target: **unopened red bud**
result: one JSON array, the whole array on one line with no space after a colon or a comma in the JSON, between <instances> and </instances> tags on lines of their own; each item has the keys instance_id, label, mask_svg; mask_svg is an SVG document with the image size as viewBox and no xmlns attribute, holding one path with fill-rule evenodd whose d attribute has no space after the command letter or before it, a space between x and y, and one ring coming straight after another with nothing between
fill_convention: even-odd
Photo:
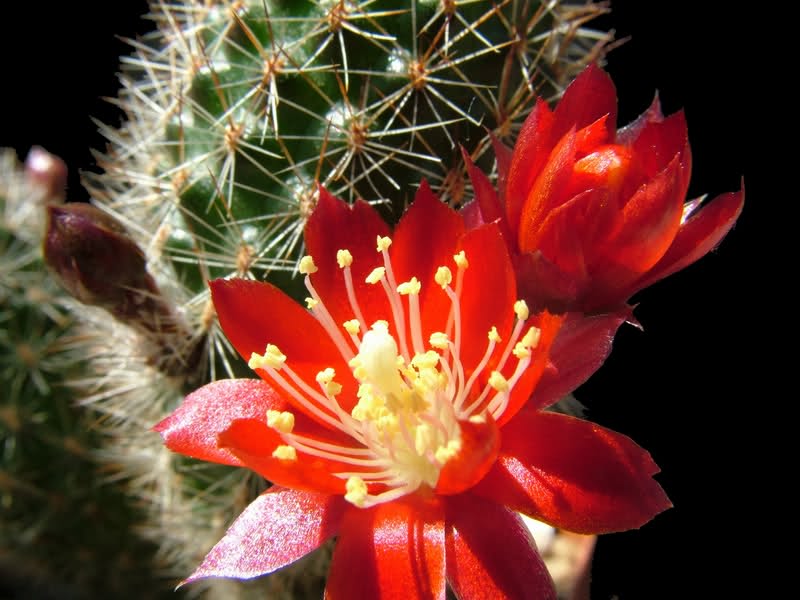
<instances>
[{"instance_id":1,"label":"unopened red bud","mask_svg":"<svg viewBox=\"0 0 800 600\"><path fill-rule=\"evenodd\" d=\"M43 187L47 192L47 199L52 202L64 202L66 191L68 170L64 161L59 157L48 152L40 147L36 146L31 148L25 160L25 173L27 178Z\"/></svg>"}]
</instances>

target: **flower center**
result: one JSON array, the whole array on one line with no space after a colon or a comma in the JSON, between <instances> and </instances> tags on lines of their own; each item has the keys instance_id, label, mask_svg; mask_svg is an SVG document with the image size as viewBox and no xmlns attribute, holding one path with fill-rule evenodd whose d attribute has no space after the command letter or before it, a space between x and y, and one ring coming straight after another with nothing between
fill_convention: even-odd
<instances>
[{"instance_id":1,"label":"flower center","mask_svg":"<svg viewBox=\"0 0 800 600\"><path fill-rule=\"evenodd\" d=\"M269 343L263 356L254 352L249 362L250 368L264 370L298 405L315 418L353 438L352 447L324 442L294 432L294 415L289 412L268 411L267 424L280 434L284 444L277 447L272 456L282 460L296 461L299 452L353 466L334 475L347 481L345 498L358 507L366 507L395 499L426 486L435 488L446 463L463 451L460 422L486 423L488 413L495 421L504 413L514 386L531 362L531 352L538 342L540 331L533 326L522 336L529 309L522 300L513 305L518 320L502 353L498 347L501 338L494 326L488 333L486 352L476 366L461 364L462 328L460 302L463 279L468 263L463 251L453 257L457 270L454 290L452 270L445 266L439 267L434 280L451 301L446 331L431 333L426 341L422 331L419 301L420 283L415 277L401 284L396 283L388 250L392 240L378 237L377 249L383 258L383 266L376 267L365 279L367 284L382 285L388 301L390 320L377 320L368 329L352 282L352 255L345 249L336 253L354 318L338 327L313 286L309 276L318 270L311 256L303 257L299 267L311 296L306 299L307 306L326 331L349 366L358 385L357 402L349 413L342 409L337 397L343 391L333 367L325 368L316 375L317 390L292 369L280 349ZM518 362L509 378L502 374L512 353ZM485 371L492 360L495 368L488 375Z\"/></svg>"}]
</instances>

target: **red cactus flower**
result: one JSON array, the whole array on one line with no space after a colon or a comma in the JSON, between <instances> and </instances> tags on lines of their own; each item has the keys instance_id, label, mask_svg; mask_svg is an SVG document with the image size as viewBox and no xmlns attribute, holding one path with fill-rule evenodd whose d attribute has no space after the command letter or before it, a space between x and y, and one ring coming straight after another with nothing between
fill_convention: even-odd
<instances>
[{"instance_id":1,"label":"red cactus flower","mask_svg":"<svg viewBox=\"0 0 800 600\"><path fill-rule=\"evenodd\" d=\"M270 284L241 280L216 280L210 286L223 331L262 379L227 380L209 384L188 396L180 407L155 427L172 450L204 460L250 468L274 484L242 513L187 581L213 576L249 578L275 571L310 552L331 536L338 536L327 583L326 598L443 599L448 583L459 598L555 599L552 581L518 512L575 532L598 533L639 527L671 504L652 476L658 469L648 454L628 438L585 421L541 410L550 394L537 403L529 399L544 370L562 318L544 312L533 315L517 297L515 277L507 250L496 223L467 231L461 216L441 203L423 183L414 202L392 234L371 206L359 201L352 207L322 192L305 231L309 255L300 264L310 296L303 308ZM580 335L563 337L558 353L594 353L596 349L570 346Z\"/></svg>"},{"instance_id":2,"label":"red cactus flower","mask_svg":"<svg viewBox=\"0 0 800 600\"><path fill-rule=\"evenodd\" d=\"M500 219L514 257L521 293L534 307L545 306L557 312L576 311L591 313L619 309L635 292L683 268L712 250L732 227L743 207L744 191L723 194L700 209L701 199L684 203L690 178L691 158L685 119L682 111L664 118L657 98L638 120L616 131L617 97L611 77L594 65L589 67L568 87L554 112L540 99L521 130L513 152L496 143L499 178L499 197L484 175L470 164L470 174L476 190L476 201L468 211L482 223Z\"/></svg>"}]
</instances>

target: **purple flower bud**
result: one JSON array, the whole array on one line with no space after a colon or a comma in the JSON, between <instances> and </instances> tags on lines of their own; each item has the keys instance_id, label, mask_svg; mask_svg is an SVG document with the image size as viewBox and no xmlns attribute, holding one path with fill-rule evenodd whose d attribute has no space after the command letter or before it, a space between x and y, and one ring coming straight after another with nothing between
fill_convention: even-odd
<instances>
[{"instance_id":1,"label":"purple flower bud","mask_svg":"<svg viewBox=\"0 0 800 600\"><path fill-rule=\"evenodd\" d=\"M133 318L143 310L157 292L154 282L147 272L144 254L116 219L89 204L71 203L58 206L48 206L48 224L44 242L44 254L46 262L64 288L83 303L103 307L119 318Z\"/></svg>"}]
</instances>

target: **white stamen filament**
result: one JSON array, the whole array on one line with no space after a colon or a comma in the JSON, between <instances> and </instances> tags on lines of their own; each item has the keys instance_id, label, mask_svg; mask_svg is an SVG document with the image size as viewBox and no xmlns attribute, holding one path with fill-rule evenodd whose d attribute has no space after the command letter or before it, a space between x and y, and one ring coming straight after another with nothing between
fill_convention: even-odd
<instances>
[{"instance_id":1,"label":"white stamen filament","mask_svg":"<svg viewBox=\"0 0 800 600\"><path fill-rule=\"evenodd\" d=\"M351 270L349 266L345 266L343 269L346 288L349 302L354 314L360 325L361 331L367 331L367 326L356 297L353 282Z\"/></svg>"},{"instance_id":2,"label":"white stamen filament","mask_svg":"<svg viewBox=\"0 0 800 600\"><path fill-rule=\"evenodd\" d=\"M458 268L453 289L450 269L440 266L435 280L451 303L444 332L423 331L420 301L420 282L414 277L398 286L388 251L390 238L377 239L384 266L374 269L365 282L382 284L391 312L391 330L387 321L366 322L357 297L351 266L354 257L345 249L336 253L353 318L338 325L311 283L311 275L318 270L309 256L301 268L310 297L308 303L311 313L327 333L358 384L357 404L348 401L340 402L342 387L331 364L317 373L318 390L285 363L293 358L284 356L276 346L269 345L264 356L254 354L250 366L264 370L301 411L351 438L354 446L316 439L293 430L294 418L291 413L272 413L270 425L283 441L272 456L293 463L305 455L353 467L330 474L345 481L345 500L363 508L397 499L425 485L435 488L442 468L462 450L460 421L486 418L488 413L497 421L508 407L511 392L532 361L530 350L539 339L531 333L518 344L528 310L513 308L519 317L496 365L492 360L498 353L499 333L492 326L485 350L475 369L465 370L461 353L465 332L469 332L468 341L474 342L473 331L463 328L460 301L467 264L463 252L453 257ZM508 381L501 375L512 352L520 360ZM479 394L475 388L485 375L491 361L493 372ZM409 295L407 308L401 296ZM440 293L432 287L426 293Z\"/></svg>"},{"instance_id":3,"label":"white stamen filament","mask_svg":"<svg viewBox=\"0 0 800 600\"><path fill-rule=\"evenodd\" d=\"M322 302L311 282L309 274L304 277L304 283L311 296L316 302L311 311L320 323L325 329L329 336L336 346L345 361L348 362L354 355L342 333L338 329L329 312Z\"/></svg>"},{"instance_id":4,"label":"white stamen filament","mask_svg":"<svg viewBox=\"0 0 800 600\"><path fill-rule=\"evenodd\" d=\"M394 278L388 258L385 258L386 264L385 277L381 279L382 286L389 301L395 326L395 330L398 335L399 346L401 354L406 361L410 361L406 338L406 328L405 324L404 313L400 296L396 291L396 285L392 283Z\"/></svg>"},{"instance_id":5,"label":"white stamen filament","mask_svg":"<svg viewBox=\"0 0 800 600\"><path fill-rule=\"evenodd\" d=\"M453 403L454 409L458 412L461 407L468 396L475 382L486 366L495 348L496 344L493 340L489 340L486 351L478 365L469 378L463 389L459 390ZM459 413L459 416L469 416L473 412L467 409L463 414Z\"/></svg>"}]
</instances>

